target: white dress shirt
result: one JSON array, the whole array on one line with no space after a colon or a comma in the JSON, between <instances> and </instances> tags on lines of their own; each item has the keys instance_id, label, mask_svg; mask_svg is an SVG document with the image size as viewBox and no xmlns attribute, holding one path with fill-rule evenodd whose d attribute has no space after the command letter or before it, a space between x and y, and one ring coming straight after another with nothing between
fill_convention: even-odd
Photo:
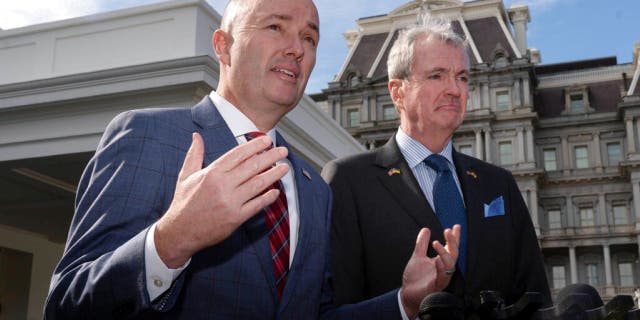
<instances>
[{"instance_id":1,"label":"white dress shirt","mask_svg":"<svg viewBox=\"0 0 640 320\"><path fill-rule=\"evenodd\" d=\"M154 241L155 224L151 226L146 238L145 253L146 285L151 302L163 293L170 288L171 284L189 264L190 260L183 266L177 269L170 269L163 263L158 254ZM245 133L259 131L254 123L229 102L214 91L212 91L209 96L217 108L219 112L239 144L246 143ZM290 247L289 264L293 261L298 237L299 219L297 189L295 185L294 173L288 160L285 159L277 163L286 163L290 169L281 180L286 194L288 209L290 229L290 238L289 243ZM276 143L276 130L273 128L266 133Z\"/></svg>"}]
</instances>

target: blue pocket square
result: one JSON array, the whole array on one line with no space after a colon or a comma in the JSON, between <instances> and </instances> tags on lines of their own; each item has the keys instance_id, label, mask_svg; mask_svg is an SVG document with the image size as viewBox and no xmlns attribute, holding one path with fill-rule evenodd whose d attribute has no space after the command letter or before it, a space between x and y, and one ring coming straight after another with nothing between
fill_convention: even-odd
<instances>
[{"instance_id":1,"label":"blue pocket square","mask_svg":"<svg viewBox=\"0 0 640 320\"><path fill-rule=\"evenodd\" d=\"M499 197L495 199L489 204L484 204L484 216L485 218L497 216L505 215L503 196L499 196Z\"/></svg>"}]
</instances>

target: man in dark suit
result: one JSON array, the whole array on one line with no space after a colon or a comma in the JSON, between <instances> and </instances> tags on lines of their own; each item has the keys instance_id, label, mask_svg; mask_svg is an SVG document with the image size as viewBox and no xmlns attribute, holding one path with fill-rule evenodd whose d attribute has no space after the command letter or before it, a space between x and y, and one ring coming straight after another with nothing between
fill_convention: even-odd
<instances>
[{"instance_id":1,"label":"man in dark suit","mask_svg":"<svg viewBox=\"0 0 640 320\"><path fill-rule=\"evenodd\" d=\"M410 317L416 316L420 299L435 290L436 266L456 264L457 247L437 245L439 256L433 259L425 256L430 234L427 229L422 230L416 242L414 256L407 265L401 290L395 289L359 304L334 308L331 283L329 234L331 199L330 188L306 161L288 151L287 144L274 128L278 121L298 104L314 65L319 32L318 14L312 0L231 0L223 16L221 28L213 34L213 47L220 64L219 88L191 109L155 109L131 111L117 116L109 125L79 184L75 213L64 254L54 273L45 309L46 319L102 318L131 319L289 319L338 318L399 319L403 311ZM449 232L444 235L449 242L457 243L456 234Z\"/></svg>"},{"instance_id":2,"label":"man in dark suit","mask_svg":"<svg viewBox=\"0 0 640 320\"><path fill-rule=\"evenodd\" d=\"M400 117L400 126L396 134L380 149L334 161L325 166L322 175L334 191L332 227L333 271L337 303L351 303L364 300L398 286L404 265L411 256L415 233L427 226L438 241L443 241L439 234L453 222L462 224L459 257L456 270L438 269L438 279L451 277L450 284L443 280L438 288L454 293L469 307L481 290L495 290L501 292L507 304L513 303L528 291L542 292L546 305L551 303L543 262L531 220L513 176L506 170L454 151L451 140L455 130L463 123L468 93L469 65L465 41L453 32L449 22L425 16L420 24L410 27L401 34L393 45L388 59L389 91ZM441 159L441 167L436 167L430 159ZM428 255L435 254L430 247Z\"/></svg>"}]
</instances>

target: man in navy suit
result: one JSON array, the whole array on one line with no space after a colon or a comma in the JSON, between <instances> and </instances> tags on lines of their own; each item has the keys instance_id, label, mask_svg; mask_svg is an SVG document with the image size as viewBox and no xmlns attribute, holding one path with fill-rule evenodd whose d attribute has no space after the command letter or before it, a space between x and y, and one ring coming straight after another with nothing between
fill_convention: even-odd
<instances>
[{"instance_id":1,"label":"man in navy suit","mask_svg":"<svg viewBox=\"0 0 640 320\"><path fill-rule=\"evenodd\" d=\"M429 258L425 255L431 233L426 228L419 233L413 255L405 269L401 286L362 303L335 308L333 302L329 231L332 195L328 186L308 163L288 151L287 144L275 130L276 123L299 102L314 64L319 34L318 14L312 0L231 0L223 15L221 27L213 35L213 47L220 64L219 88L191 109L155 109L131 111L117 116L109 125L79 184L76 207L64 254L54 273L45 309L47 319L91 318L190 319L285 319L332 318L398 319L403 315L415 318L421 298L435 290L436 268L454 265L457 255L458 232L444 232L448 245L435 244L439 257ZM273 226L267 217L277 212ZM264 132L267 136L255 137L254 132ZM275 234L281 242L271 242Z\"/></svg>"},{"instance_id":2,"label":"man in navy suit","mask_svg":"<svg viewBox=\"0 0 640 320\"><path fill-rule=\"evenodd\" d=\"M405 263L411 258L415 234L422 228L429 227L436 240L444 241L440 235L453 211L437 210L437 199L446 193L445 206L451 206L456 198L461 200L457 211L463 224L457 268L448 270L438 269L438 278L450 276L450 282L442 282L436 289L452 292L471 309L481 290L500 291L507 304L515 303L526 291L542 292L545 304L551 304L550 295L540 250L529 214L513 177L509 171L454 151L451 140L455 131L463 122L468 95L469 63L465 41L454 33L449 22L424 15L420 24L407 28L394 43L388 58L389 92L400 117L400 126L396 134L380 149L334 161L326 165L322 174L334 191L332 230L334 288L338 304L356 302L371 298L398 286ZM437 189L441 173L449 171L450 190L446 192ZM437 171L431 165L430 158L443 159ZM429 247L430 256L435 252Z\"/></svg>"}]
</instances>

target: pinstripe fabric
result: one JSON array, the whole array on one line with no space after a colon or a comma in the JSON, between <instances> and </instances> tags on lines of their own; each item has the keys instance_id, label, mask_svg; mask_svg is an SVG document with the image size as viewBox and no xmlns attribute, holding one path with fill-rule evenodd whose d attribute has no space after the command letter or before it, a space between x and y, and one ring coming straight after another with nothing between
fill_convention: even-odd
<instances>
[{"instance_id":1,"label":"pinstripe fabric","mask_svg":"<svg viewBox=\"0 0 640 320\"><path fill-rule=\"evenodd\" d=\"M420 143L410 137L399 128L396 137L396 141L401 152L407 162L418 182L423 193L434 211L435 209L432 192L435 181L438 173L433 169L424 164L423 160L433 153ZM450 141L439 154L448 159L448 164L461 197L463 197L463 195L453 161L452 154L452 142Z\"/></svg>"}]
</instances>

